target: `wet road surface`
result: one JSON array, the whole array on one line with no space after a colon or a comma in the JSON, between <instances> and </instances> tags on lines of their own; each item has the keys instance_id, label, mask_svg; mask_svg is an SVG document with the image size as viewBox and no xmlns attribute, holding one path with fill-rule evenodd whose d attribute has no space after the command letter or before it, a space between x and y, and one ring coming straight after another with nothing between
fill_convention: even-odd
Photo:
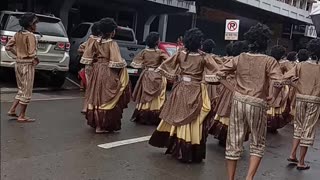
<instances>
[{"instance_id":1,"label":"wet road surface","mask_svg":"<svg viewBox=\"0 0 320 180\"><path fill-rule=\"evenodd\" d=\"M164 154L165 150L152 147L146 141L115 147L108 150L97 146L108 143L115 143L142 137L150 136L156 127L150 126L137 125L129 120L134 110L135 104L131 103L129 108L125 110L122 122L122 131L113 134L97 135L94 130L87 126L84 116L80 114L83 94L76 90L64 90L56 91L47 90L34 93L33 100L28 110L28 115L37 119L36 123L24 124L19 124L5 115L15 94L8 92L2 92L1 97L1 180L8 180L136 180L227 180L224 156L224 150L213 137L209 135L207 146L207 157L202 164L182 164ZM311 166L310 171L299 172L293 167L288 166L286 159L290 151L293 129L292 125L288 125L277 134L268 134L268 145L266 153L256 177L257 180L320 180L320 134L318 133L314 149L310 149L307 158ZM237 176L239 180L245 179L249 156L248 144L239 165Z\"/></svg>"}]
</instances>

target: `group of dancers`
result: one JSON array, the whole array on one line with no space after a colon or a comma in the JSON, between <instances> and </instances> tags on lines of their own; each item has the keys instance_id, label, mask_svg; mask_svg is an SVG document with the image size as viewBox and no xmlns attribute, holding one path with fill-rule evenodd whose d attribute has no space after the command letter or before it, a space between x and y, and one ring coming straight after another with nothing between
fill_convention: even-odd
<instances>
[{"instance_id":1,"label":"group of dancers","mask_svg":"<svg viewBox=\"0 0 320 180\"><path fill-rule=\"evenodd\" d=\"M170 57L157 47L160 41L160 35L155 32L150 33L146 39L146 49L142 50L132 61L131 66L143 70L132 94L126 62L121 56L117 42L112 39L115 35L117 28L116 22L110 18L103 18L92 26L92 34L88 40L80 46L79 51L82 55L81 62L85 67L87 85L84 104L82 112L86 115L87 124L93 128L96 133L107 133L120 130L123 111L132 99L137 103L136 108L131 120L137 123L158 126L149 140L149 144L156 147L167 148L166 153L184 163L198 163L205 159L206 153L206 142L208 134L213 134L226 149L226 153L228 176L230 180L234 180L237 164L243 151L243 143L250 139L250 164L246 180L253 180L265 151L267 129L272 132L283 127L290 122L294 121L294 130L292 151L288 159L289 163L295 163L298 170L305 170L310 168L304 161L308 148L314 144L316 124L320 115L320 64L318 63L320 55L320 39L314 39L309 42L306 49L300 50L298 54L290 53L286 56L286 49L281 46L273 46L268 54L268 42L271 37L271 31L266 25L258 24L252 27L244 36L245 40L231 43L226 48L228 56L219 56L214 54L215 42L210 39L203 41L204 36L200 29L194 28L186 31L183 40L183 47ZM16 107L20 103L22 107L22 111L17 120L21 122L28 122L32 120L25 117L26 104L30 101L31 96L35 65L39 62L36 56L36 40L33 33L37 22L36 16L32 13L27 13L21 17L20 24L23 28L7 43L6 50L17 54L16 73L19 90L12 107L7 115L16 116ZM169 96L166 91L167 83L174 84ZM297 158L297 149L300 145L300 159Z\"/></svg>"}]
</instances>

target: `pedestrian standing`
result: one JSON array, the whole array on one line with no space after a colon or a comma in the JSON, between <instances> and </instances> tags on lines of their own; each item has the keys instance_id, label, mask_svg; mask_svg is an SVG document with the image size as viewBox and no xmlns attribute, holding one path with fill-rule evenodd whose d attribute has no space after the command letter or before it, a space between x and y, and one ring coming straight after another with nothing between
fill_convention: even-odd
<instances>
[{"instance_id":1,"label":"pedestrian standing","mask_svg":"<svg viewBox=\"0 0 320 180\"><path fill-rule=\"evenodd\" d=\"M218 81L213 74L217 69L217 67L213 65L210 55L198 52L202 42L203 34L198 28L187 30L184 39L184 43L186 50L179 51L173 56L164 61L157 70L170 80L175 80L179 75L179 80L174 86L171 94L165 103L161 112L160 117L162 120L149 141L152 146L163 148L167 148L166 154L172 154L174 157L182 162L188 163L193 162L200 162L205 158L206 146L206 136L205 131L207 130L205 119L211 108L206 85L207 84L201 82L204 79L208 82Z\"/></svg>"},{"instance_id":2,"label":"pedestrian standing","mask_svg":"<svg viewBox=\"0 0 320 180\"><path fill-rule=\"evenodd\" d=\"M17 117L17 122L22 122L22 123L35 121L36 120L26 117L26 113L27 107L30 102L32 94L34 81L35 67L39 62L39 60L37 57L37 40L34 34L38 20L37 16L33 13L26 13L20 17L19 23L23 30L18 31L10 40L6 46L6 50L12 52L16 57L15 71L18 89L18 92L12 105L8 113L9 116L13 117ZM16 108L20 103L21 111L18 117L17 115Z\"/></svg>"},{"instance_id":3,"label":"pedestrian standing","mask_svg":"<svg viewBox=\"0 0 320 180\"><path fill-rule=\"evenodd\" d=\"M320 77L319 79L320 69L319 59L320 55L320 39L313 39L308 43L307 48L310 54L310 58L306 61L302 61L301 62L302 58L300 59L300 63L287 73L284 77L291 78L298 78L297 82L294 86L296 87L296 114L294 122L294 132L292 148L290 156L288 160L291 163L297 163L297 170L305 170L310 169L309 165L305 164L305 158L309 147L313 146L315 138L316 125L320 117ZM297 149L300 145L300 156L297 160Z\"/></svg>"},{"instance_id":4,"label":"pedestrian standing","mask_svg":"<svg viewBox=\"0 0 320 180\"><path fill-rule=\"evenodd\" d=\"M110 18L103 18L100 22L101 39L94 41L94 42L91 48L86 48L83 57L85 61L97 61L92 64L92 73L89 79L87 98L88 106L86 114L87 122L88 125L94 128L96 133L103 133L117 131L121 129L121 122L123 110L127 105L129 103L131 94L130 93L129 76L126 67L126 62L121 56L119 47L116 41L113 40L117 26L114 20Z\"/></svg>"},{"instance_id":5,"label":"pedestrian standing","mask_svg":"<svg viewBox=\"0 0 320 180\"><path fill-rule=\"evenodd\" d=\"M86 88L89 83L90 83L89 80L92 73L92 65L95 61L96 59L96 55L94 55L93 60L89 57L86 57L86 55L90 54L93 52L89 52L92 50L95 43L95 42L101 38L101 35L99 27L99 22L96 22L92 25L91 30L91 34L86 42L82 43L79 48L78 51L80 55L83 55L80 61L80 64L84 65L84 69L80 70L83 71L84 71L85 76L84 78L83 76L81 81L84 82L85 80ZM88 101L87 94L86 92L85 99L83 105L83 107L81 113L85 114L88 106L87 99ZM87 54L83 54L86 50L87 47Z\"/></svg>"},{"instance_id":6,"label":"pedestrian standing","mask_svg":"<svg viewBox=\"0 0 320 180\"><path fill-rule=\"evenodd\" d=\"M159 125L160 121L159 115L166 98L166 89L167 83L166 78L159 73L154 71L158 68L164 60L165 60L169 57L162 50L158 49L158 45L160 41L160 37L159 33L151 32L146 39L146 44L148 47L140 52L133 60L131 66L138 69L143 69L143 70L135 87L133 94L133 100L137 103L136 109L131 119L138 123L150 125Z\"/></svg>"},{"instance_id":7,"label":"pedestrian standing","mask_svg":"<svg viewBox=\"0 0 320 180\"><path fill-rule=\"evenodd\" d=\"M268 87L270 80L277 80L281 81L283 77L278 62L273 58L265 54L271 35L270 29L266 26L261 24L257 24L251 28L245 35L245 39L249 42L249 53L243 53L227 62L216 75L223 79L226 78L228 74L236 72L235 80L236 84L235 91L232 104L226 146L226 151L227 167L229 180L234 180L237 164L243 150L243 144L248 128L251 132L250 137L250 163L246 180L252 180L258 168L265 151L267 126L267 122L266 118Z\"/></svg>"}]
</instances>

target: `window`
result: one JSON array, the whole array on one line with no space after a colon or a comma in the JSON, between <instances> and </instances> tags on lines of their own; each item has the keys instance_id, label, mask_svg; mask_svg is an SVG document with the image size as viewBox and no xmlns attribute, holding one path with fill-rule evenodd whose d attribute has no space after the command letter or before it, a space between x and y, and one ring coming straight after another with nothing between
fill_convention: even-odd
<instances>
[{"instance_id":1,"label":"window","mask_svg":"<svg viewBox=\"0 0 320 180\"><path fill-rule=\"evenodd\" d=\"M71 33L71 37L74 38L82 38L86 36L91 26L90 24L81 24L77 26Z\"/></svg>"},{"instance_id":2,"label":"window","mask_svg":"<svg viewBox=\"0 0 320 180\"><path fill-rule=\"evenodd\" d=\"M131 30L129 30L118 28L120 29L117 29L114 39L116 40L125 41L132 41L136 40L134 38L134 36Z\"/></svg>"},{"instance_id":3,"label":"window","mask_svg":"<svg viewBox=\"0 0 320 180\"><path fill-rule=\"evenodd\" d=\"M0 29L3 30L7 22L8 18L9 15L5 14L4 14L1 20Z\"/></svg>"},{"instance_id":4,"label":"window","mask_svg":"<svg viewBox=\"0 0 320 180\"><path fill-rule=\"evenodd\" d=\"M41 17L37 17L39 18L39 22L37 25L37 32L41 33L43 35L54 36L63 37L67 37L64 27L60 20L58 20L53 18ZM5 28L5 30L17 32L23 28L19 25L19 19L20 15L11 15Z\"/></svg>"}]
</instances>

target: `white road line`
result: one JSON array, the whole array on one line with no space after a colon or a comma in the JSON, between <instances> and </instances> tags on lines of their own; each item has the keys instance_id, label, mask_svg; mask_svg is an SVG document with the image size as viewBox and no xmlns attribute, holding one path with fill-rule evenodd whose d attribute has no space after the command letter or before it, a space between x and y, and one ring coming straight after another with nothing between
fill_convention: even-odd
<instances>
[{"instance_id":1,"label":"white road line","mask_svg":"<svg viewBox=\"0 0 320 180\"><path fill-rule=\"evenodd\" d=\"M80 87L80 84L79 84L71 79L67 77L66 76L66 80L70 81L70 82L79 87Z\"/></svg>"},{"instance_id":2,"label":"white road line","mask_svg":"<svg viewBox=\"0 0 320 180\"><path fill-rule=\"evenodd\" d=\"M147 141L152 137L150 136L146 136L142 137L130 139L119 141L108 143L98 145L98 147L106 149L109 149L121 146L132 144L138 143L142 142Z\"/></svg>"}]
</instances>

